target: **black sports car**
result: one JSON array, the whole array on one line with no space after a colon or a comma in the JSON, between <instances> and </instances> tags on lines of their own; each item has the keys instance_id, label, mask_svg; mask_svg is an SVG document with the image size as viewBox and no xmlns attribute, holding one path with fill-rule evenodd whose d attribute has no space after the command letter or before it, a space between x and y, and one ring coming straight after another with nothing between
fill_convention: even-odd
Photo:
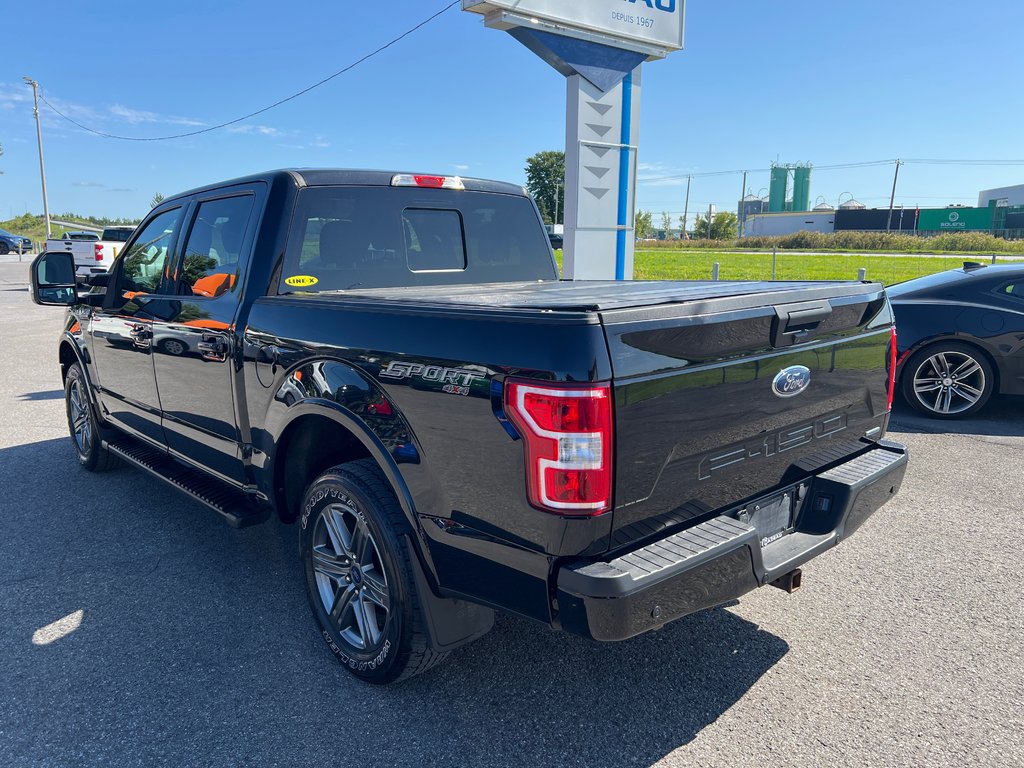
<instances>
[{"instance_id":1,"label":"black sports car","mask_svg":"<svg viewBox=\"0 0 1024 768\"><path fill-rule=\"evenodd\" d=\"M900 391L908 404L927 415L938 418L961 418L979 411L994 393L1024 395L1024 264L989 266L967 262L964 267L908 281L891 287L888 291L895 313L898 338L897 374Z\"/></svg>"}]
</instances>

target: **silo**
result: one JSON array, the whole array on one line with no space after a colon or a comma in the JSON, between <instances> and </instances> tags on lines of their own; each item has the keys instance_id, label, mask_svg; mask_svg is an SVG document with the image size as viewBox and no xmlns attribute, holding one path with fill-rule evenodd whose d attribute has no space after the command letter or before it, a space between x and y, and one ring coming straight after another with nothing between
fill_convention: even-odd
<instances>
[{"instance_id":1,"label":"silo","mask_svg":"<svg viewBox=\"0 0 1024 768\"><path fill-rule=\"evenodd\" d=\"M769 212L782 212L786 210L786 202L789 172L787 168L782 166L773 166L771 170L771 177L769 191Z\"/></svg>"},{"instance_id":2,"label":"silo","mask_svg":"<svg viewBox=\"0 0 1024 768\"><path fill-rule=\"evenodd\" d=\"M810 183L811 167L807 166L800 166L795 169L794 174L793 202L792 211L809 211Z\"/></svg>"}]
</instances>

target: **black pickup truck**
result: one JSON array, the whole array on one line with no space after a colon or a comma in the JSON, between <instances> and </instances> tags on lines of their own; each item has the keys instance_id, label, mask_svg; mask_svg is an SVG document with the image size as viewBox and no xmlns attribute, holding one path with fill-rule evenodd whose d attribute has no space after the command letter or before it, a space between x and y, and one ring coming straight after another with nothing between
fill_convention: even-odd
<instances>
[{"instance_id":1,"label":"black pickup truck","mask_svg":"<svg viewBox=\"0 0 1024 768\"><path fill-rule=\"evenodd\" d=\"M882 285L853 282L561 282L538 210L522 187L496 182L387 172L306 170L274 172L197 189L163 201L138 227L109 272L77 285L69 254L44 253L31 266L34 301L70 307L58 348L73 444L82 467L95 472L124 461L157 476L242 527L276 516L296 525L310 603L327 646L356 676L388 683L418 673L491 628L495 608L599 640L622 640L771 583L793 591L800 583L800 566L851 534L899 489L907 459L904 446L884 440L893 394L894 320Z\"/></svg>"}]
</instances>

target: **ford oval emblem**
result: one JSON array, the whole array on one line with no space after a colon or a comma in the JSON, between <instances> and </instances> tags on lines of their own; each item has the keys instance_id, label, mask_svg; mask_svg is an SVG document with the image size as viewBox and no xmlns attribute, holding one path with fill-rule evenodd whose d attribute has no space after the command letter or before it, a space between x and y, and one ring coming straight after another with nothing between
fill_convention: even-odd
<instances>
[{"instance_id":1,"label":"ford oval emblem","mask_svg":"<svg viewBox=\"0 0 1024 768\"><path fill-rule=\"evenodd\" d=\"M776 375L772 383L772 390L778 397L787 398L797 396L808 388L811 378L811 372L807 367L798 365L785 368Z\"/></svg>"}]
</instances>

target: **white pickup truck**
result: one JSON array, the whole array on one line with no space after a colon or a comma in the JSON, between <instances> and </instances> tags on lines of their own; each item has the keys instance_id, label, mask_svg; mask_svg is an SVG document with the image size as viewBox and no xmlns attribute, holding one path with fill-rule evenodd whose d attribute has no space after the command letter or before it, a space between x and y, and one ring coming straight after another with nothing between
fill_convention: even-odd
<instances>
[{"instance_id":1,"label":"white pickup truck","mask_svg":"<svg viewBox=\"0 0 1024 768\"><path fill-rule=\"evenodd\" d=\"M106 227L99 236L93 232L79 232L71 231L63 232L60 238L47 239L45 251L63 251L73 253L77 274L86 275L106 272L136 227L130 225Z\"/></svg>"}]
</instances>

